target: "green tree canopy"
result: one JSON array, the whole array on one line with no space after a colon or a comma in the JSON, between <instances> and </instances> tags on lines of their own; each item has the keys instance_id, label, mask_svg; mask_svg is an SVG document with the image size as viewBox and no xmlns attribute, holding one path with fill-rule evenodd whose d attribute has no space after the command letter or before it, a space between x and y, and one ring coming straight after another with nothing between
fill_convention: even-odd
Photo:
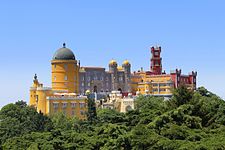
<instances>
[{"instance_id":1,"label":"green tree canopy","mask_svg":"<svg viewBox=\"0 0 225 150\"><path fill-rule=\"evenodd\" d=\"M3 107L0 111L0 131L1 149L28 149L32 150L61 149L67 149L108 150L112 149L137 150L143 150L147 149L158 150L171 150L175 149L186 150L193 149L200 150L219 150L225 149L225 103L222 99L206 89L201 87L194 91L189 91L186 87L182 86L174 91L173 97L167 101L160 97L146 96L140 96L135 101L135 107L137 108L126 113L120 113L115 110L109 109L97 109L97 116L92 108L89 111L89 117L94 116L94 119L83 120L79 120L75 118L69 118L60 113L49 117L37 112L34 108L27 106L25 102L19 101L14 104L9 104ZM90 101L90 109L94 106L93 101Z\"/></svg>"},{"instance_id":2,"label":"green tree canopy","mask_svg":"<svg viewBox=\"0 0 225 150\"><path fill-rule=\"evenodd\" d=\"M3 143L6 139L24 134L34 131L50 131L52 128L52 124L50 119L46 116L41 113L38 113L34 108L27 106L25 102L21 101L19 101L14 104L9 104L3 107L0 111L0 139Z\"/></svg>"}]
</instances>

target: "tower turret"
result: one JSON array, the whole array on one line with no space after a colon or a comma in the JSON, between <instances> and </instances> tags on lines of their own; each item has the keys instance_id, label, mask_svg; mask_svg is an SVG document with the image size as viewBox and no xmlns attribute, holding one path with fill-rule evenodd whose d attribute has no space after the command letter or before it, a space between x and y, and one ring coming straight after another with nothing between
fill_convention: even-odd
<instances>
[{"instance_id":1,"label":"tower turret","mask_svg":"<svg viewBox=\"0 0 225 150\"><path fill-rule=\"evenodd\" d=\"M112 88L112 90L117 90L118 84L118 71L117 67L118 65L116 61L116 59L115 61L114 59L110 61L109 64L109 71L111 74Z\"/></svg>"},{"instance_id":2,"label":"tower turret","mask_svg":"<svg viewBox=\"0 0 225 150\"><path fill-rule=\"evenodd\" d=\"M192 85L192 89L195 90L196 90L196 82L197 72L195 71L191 71L193 72L189 73L189 77L191 85Z\"/></svg>"},{"instance_id":3,"label":"tower turret","mask_svg":"<svg viewBox=\"0 0 225 150\"><path fill-rule=\"evenodd\" d=\"M38 107L37 106L36 91L38 86L39 86L39 82L37 76L37 74L34 75L33 83L32 87L30 89L30 105L34 107Z\"/></svg>"},{"instance_id":4,"label":"tower turret","mask_svg":"<svg viewBox=\"0 0 225 150\"><path fill-rule=\"evenodd\" d=\"M51 62L52 66L52 89L57 91L61 91L73 93L78 93L79 87L79 64L78 64L74 54L73 53L70 49L66 48L66 44L64 43L62 48L58 49L55 53Z\"/></svg>"},{"instance_id":5,"label":"tower turret","mask_svg":"<svg viewBox=\"0 0 225 150\"><path fill-rule=\"evenodd\" d=\"M151 55L152 53L151 62L151 67L150 69L152 74L158 75L162 74L162 59L160 55L161 53L161 47L155 46L157 47L151 47Z\"/></svg>"},{"instance_id":6,"label":"tower turret","mask_svg":"<svg viewBox=\"0 0 225 150\"><path fill-rule=\"evenodd\" d=\"M125 60L123 63L122 67L123 67L125 78L125 92L130 92L130 86L131 72L131 65L128 60Z\"/></svg>"}]
</instances>

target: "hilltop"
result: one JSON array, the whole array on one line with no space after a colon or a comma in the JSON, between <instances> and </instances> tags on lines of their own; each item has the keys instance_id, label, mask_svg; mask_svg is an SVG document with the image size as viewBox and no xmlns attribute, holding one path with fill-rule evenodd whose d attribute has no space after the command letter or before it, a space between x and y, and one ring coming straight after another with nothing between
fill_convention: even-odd
<instances>
[{"instance_id":1,"label":"hilltop","mask_svg":"<svg viewBox=\"0 0 225 150\"><path fill-rule=\"evenodd\" d=\"M63 114L59 114L52 116L45 116L41 113L37 113L34 108L28 106L22 100L14 104L9 104L3 107L0 112L0 131L1 149L30 149L34 150L39 149L117 149L193 149L225 149L225 138L224 134L225 128L225 102L221 98L202 87L193 92L182 86L174 90L172 98L166 101L161 98L146 96L140 96L137 100L136 109L132 110L127 113L121 113L108 109L103 109L97 110L97 117L88 120L82 121L75 118L66 118Z\"/></svg>"}]
</instances>

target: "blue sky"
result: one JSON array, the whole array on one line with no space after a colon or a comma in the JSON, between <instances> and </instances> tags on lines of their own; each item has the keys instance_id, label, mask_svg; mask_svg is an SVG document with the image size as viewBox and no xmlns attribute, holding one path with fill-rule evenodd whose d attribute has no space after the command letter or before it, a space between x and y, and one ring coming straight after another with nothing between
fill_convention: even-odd
<instances>
[{"instance_id":1,"label":"blue sky","mask_svg":"<svg viewBox=\"0 0 225 150\"><path fill-rule=\"evenodd\" d=\"M172 0L168 1L160 0L142 0L138 1L124 0L101 0L90 1L84 0L47 0L32 1L24 0L16 1L9 0L0 2L0 48L1 56L0 63L1 67L0 78L0 101L0 107L8 103L20 100L29 101L29 87L31 86L34 73L37 73L39 80L47 86L51 85L51 77L50 62L53 55L56 50L61 47L63 42L66 42L68 47L75 53L76 59L81 60L81 65L86 66L99 66L108 67L108 63L110 59L114 58L121 64L124 59L128 59L132 65L132 71L137 70L141 67L149 71L150 47L156 45L162 46L163 68L168 72L176 68L181 68L183 73L186 74L192 70L198 71L198 86L203 86L222 97L225 98L225 13L225 1L211 0Z\"/></svg>"}]
</instances>

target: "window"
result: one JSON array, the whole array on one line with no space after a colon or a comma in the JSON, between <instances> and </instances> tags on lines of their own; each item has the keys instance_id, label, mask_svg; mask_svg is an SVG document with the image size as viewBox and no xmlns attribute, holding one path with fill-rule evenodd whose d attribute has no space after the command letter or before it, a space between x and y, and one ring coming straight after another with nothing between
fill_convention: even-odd
<instances>
[{"instance_id":1,"label":"window","mask_svg":"<svg viewBox=\"0 0 225 150\"><path fill-rule=\"evenodd\" d=\"M84 108L85 107L85 103L80 103L80 108Z\"/></svg>"},{"instance_id":2,"label":"window","mask_svg":"<svg viewBox=\"0 0 225 150\"><path fill-rule=\"evenodd\" d=\"M36 95L36 102L38 102L38 95Z\"/></svg>"},{"instance_id":3,"label":"window","mask_svg":"<svg viewBox=\"0 0 225 150\"><path fill-rule=\"evenodd\" d=\"M67 107L67 103L62 103L62 108L66 108Z\"/></svg>"},{"instance_id":4,"label":"window","mask_svg":"<svg viewBox=\"0 0 225 150\"><path fill-rule=\"evenodd\" d=\"M158 56L159 54L158 50L156 53L155 51L155 56Z\"/></svg>"},{"instance_id":5,"label":"window","mask_svg":"<svg viewBox=\"0 0 225 150\"><path fill-rule=\"evenodd\" d=\"M56 109L58 108L59 104L57 103L53 103L53 108Z\"/></svg>"},{"instance_id":6,"label":"window","mask_svg":"<svg viewBox=\"0 0 225 150\"><path fill-rule=\"evenodd\" d=\"M162 92L166 91L166 89L160 89L161 93Z\"/></svg>"},{"instance_id":7,"label":"window","mask_svg":"<svg viewBox=\"0 0 225 150\"><path fill-rule=\"evenodd\" d=\"M157 92L159 90L155 88L154 87L153 92Z\"/></svg>"},{"instance_id":8,"label":"window","mask_svg":"<svg viewBox=\"0 0 225 150\"><path fill-rule=\"evenodd\" d=\"M84 82L82 82L82 86L84 87Z\"/></svg>"},{"instance_id":9,"label":"window","mask_svg":"<svg viewBox=\"0 0 225 150\"><path fill-rule=\"evenodd\" d=\"M88 76L87 79L89 82L91 80L90 76Z\"/></svg>"},{"instance_id":10,"label":"window","mask_svg":"<svg viewBox=\"0 0 225 150\"><path fill-rule=\"evenodd\" d=\"M90 87L90 82L88 82L88 86Z\"/></svg>"},{"instance_id":11,"label":"window","mask_svg":"<svg viewBox=\"0 0 225 150\"><path fill-rule=\"evenodd\" d=\"M54 76L54 81L56 81L56 76Z\"/></svg>"},{"instance_id":12,"label":"window","mask_svg":"<svg viewBox=\"0 0 225 150\"><path fill-rule=\"evenodd\" d=\"M153 84L153 86L158 86L158 84Z\"/></svg>"},{"instance_id":13,"label":"window","mask_svg":"<svg viewBox=\"0 0 225 150\"><path fill-rule=\"evenodd\" d=\"M172 84L171 83L167 83L166 86L172 86Z\"/></svg>"},{"instance_id":14,"label":"window","mask_svg":"<svg viewBox=\"0 0 225 150\"><path fill-rule=\"evenodd\" d=\"M71 108L75 108L76 107L76 103L71 103Z\"/></svg>"},{"instance_id":15,"label":"window","mask_svg":"<svg viewBox=\"0 0 225 150\"><path fill-rule=\"evenodd\" d=\"M54 69L56 69L56 64L54 64Z\"/></svg>"},{"instance_id":16,"label":"window","mask_svg":"<svg viewBox=\"0 0 225 150\"><path fill-rule=\"evenodd\" d=\"M64 69L67 70L68 70L68 65L66 64L64 64Z\"/></svg>"},{"instance_id":17,"label":"window","mask_svg":"<svg viewBox=\"0 0 225 150\"><path fill-rule=\"evenodd\" d=\"M65 75L64 78L65 81L69 80L68 79L67 75Z\"/></svg>"},{"instance_id":18,"label":"window","mask_svg":"<svg viewBox=\"0 0 225 150\"><path fill-rule=\"evenodd\" d=\"M76 80L76 74L74 77L74 80Z\"/></svg>"},{"instance_id":19,"label":"window","mask_svg":"<svg viewBox=\"0 0 225 150\"><path fill-rule=\"evenodd\" d=\"M160 86L166 86L166 84L164 83L160 83Z\"/></svg>"},{"instance_id":20,"label":"window","mask_svg":"<svg viewBox=\"0 0 225 150\"><path fill-rule=\"evenodd\" d=\"M123 77L119 77L119 81L123 81Z\"/></svg>"},{"instance_id":21,"label":"window","mask_svg":"<svg viewBox=\"0 0 225 150\"><path fill-rule=\"evenodd\" d=\"M155 61L155 65L159 65L159 62L157 61Z\"/></svg>"}]
</instances>

